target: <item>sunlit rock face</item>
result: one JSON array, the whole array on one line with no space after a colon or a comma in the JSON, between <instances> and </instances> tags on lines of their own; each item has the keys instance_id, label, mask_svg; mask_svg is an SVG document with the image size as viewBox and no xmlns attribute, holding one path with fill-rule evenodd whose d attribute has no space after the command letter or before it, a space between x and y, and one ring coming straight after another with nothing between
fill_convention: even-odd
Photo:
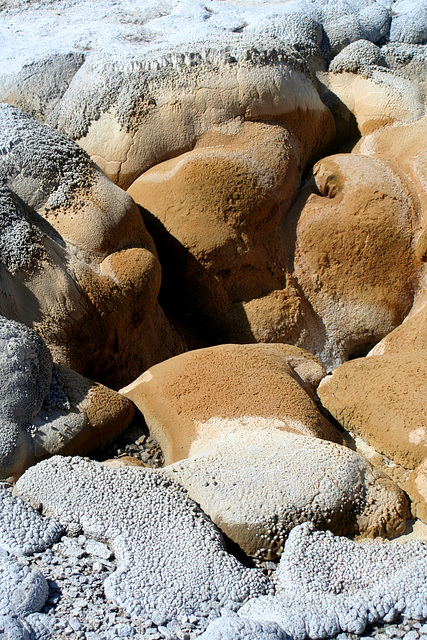
<instances>
[{"instance_id":1,"label":"sunlit rock face","mask_svg":"<svg viewBox=\"0 0 427 640\"><path fill-rule=\"evenodd\" d=\"M325 371L310 354L300 349L280 344L234 345L230 344L188 352L153 367L121 392L135 403L144 415L151 432L156 436L165 453L165 474L181 483L221 530L248 554L265 560L280 558L286 538L294 526L307 521L340 534L391 537L405 530L407 503L403 492L383 473L375 469L361 456L342 445L341 436L316 408L313 392Z\"/></svg>"}]
</instances>

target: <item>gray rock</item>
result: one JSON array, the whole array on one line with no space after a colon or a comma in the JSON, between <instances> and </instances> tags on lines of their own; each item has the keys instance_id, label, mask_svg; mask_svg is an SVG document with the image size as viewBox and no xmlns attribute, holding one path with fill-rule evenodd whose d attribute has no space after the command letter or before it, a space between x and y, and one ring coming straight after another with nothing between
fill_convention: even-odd
<instances>
[{"instance_id":1,"label":"gray rock","mask_svg":"<svg viewBox=\"0 0 427 640\"><path fill-rule=\"evenodd\" d=\"M45 513L55 514L65 527L79 523L87 536L108 541L117 558L118 568L104 582L106 596L125 609L135 618L155 620L158 626L187 613L204 619L211 611L216 612L219 606L236 607L246 599L268 590L268 582L258 570L245 568L225 552L219 532L188 497L184 489L170 480L160 471L125 467L116 469L80 458L63 458L56 456L28 470L17 483L16 489L25 499L42 504Z\"/></svg>"},{"instance_id":2,"label":"gray rock","mask_svg":"<svg viewBox=\"0 0 427 640\"><path fill-rule=\"evenodd\" d=\"M368 624L380 622L390 623L401 615L415 619L425 619L427 615L427 592L425 578L427 567L427 544L416 540L405 544L398 541L387 542L379 541L356 543L342 537L335 537L329 532L316 531L312 525L304 524L294 529L290 535L276 575L277 581L276 596L249 600L238 613L260 622L270 621L276 623L296 640L332 637L340 632L362 634Z\"/></svg>"},{"instance_id":3,"label":"gray rock","mask_svg":"<svg viewBox=\"0 0 427 640\"><path fill-rule=\"evenodd\" d=\"M19 498L4 489L0 488L0 511L2 515L0 519L0 547L15 555L28 555L43 551L52 545L60 536L63 531L61 526L56 522L42 516L26 503Z\"/></svg>"},{"instance_id":4,"label":"gray rock","mask_svg":"<svg viewBox=\"0 0 427 640\"><path fill-rule=\"evenodd\" d=\"M93 540L89 540L85 545L86 551L90 554L106 560L110 560L112 558L113 554L109 548L103 543Z\"/></svg>"},{"instance_id":5,"label":"gray rock","mask_svg":"<svg viewBox=\"0 0 427 640\"><path fill-rule=\"evenodd\" d=\"M0 640L32 640L31 635L29 629L24 627L21 620L15 617L8 615L0 615Z\"/></svg>"},{"instance_id":6,"label":"gray rock","mask_svg":"<svg viewBox=\"0 0 427 640\"><path fill-rule=\"evenodd\" d=\"M73 52L68 54L55 54L43 60L39 60L23 66L21 71L15 74L0 76L0 101L15 105L35 118L43 121L67 90L73 77L85 60L82 53Z\"/></svg>"},{"instance_id":7,"label":"gray rock","mask_svg":"<svg viewBox=\"0 0 427 640\"><path fill-rule=\"evenodd\" d=\"M237 615L234 616L228 615L219 618L210 623L205 632L199 636L200 640L290 640L290 638L277 624L269 622L256 622Z\"/></svg>"},{"instance_id":8,"label":"gray rock","mask_svg":"<svg viewBox=\"0 0 427 640\"><path fill-rule=\"evenodd\" d=\"M393 5L393 10L394 16L391 25L389 37L390 42L410 44L424 44L427 40L427 2L424 0L400 0Z\"/></svg>"},{"instance_id":9,"label":"gray rock","mask_svg":"<svg viewBox=\"0 0 427 640\"><path fill-rule=\"evenodd\" d=\"M86 153L71 141L45 125L37 122L27 114L9 105L1 104L0 109L0 175L9 188L25 203L36 210L44 205L54 209L70 201L74 193L93 181L93 167Z\"/></svg>"},{"instance_id":10,"label":"gray rock","mask_svg":"<svg viewBox=\"0 0 427 640\"><path fill-rule=\"evenodd\" d=\"M350 44L339 53L332 61L329 67L329 72L340 73L345 72L356 73L367 72L371 66L388 66L380 48L374 44L366 40L359 40Z\"/></svg>"},{"instance_id":11,"label":"gray rock","mask_svg":"<svg viewBox=\"0 0 427 640\"><path fill-rule=\"evenodd\" d=\"M0 556L0 615L24 616L40 610L44 605L48 597L49 588L46 581L42 574L38 571L29 567L25 566L14 559Z\"/></svg>"},{"instance_id":12,"label":"gray rock","mask_svg":"<svg viewBox=\"0 0 427 640\"><path fill-rule=\"evenodd\" d=\"M0 316L0 374L1 378L0 393L0 477L17 476L34 461L34 449L31 437L26 428L31 422L34 415L40 410L43 401L49 390L52 373L52 357L43 340L33 331L15 322L6 320Z\"/></svg>"},{"instance_id":13,"label":"gray rock","mask_svg":"<svg viewBox=\"0 0 427 640\"><path fill-rule=\"evenodd\" d=\"M324 2L316 3L313 8L313 17L322 24L328 38L332 56L336 54L352 42L362 39L376 43L387 36L390 28L391 17L390 12L382 3L370 2L368 3L362 0L355 2L344 0L337 2L333 0L328 0Z\"/></svg>"}]
</instances>

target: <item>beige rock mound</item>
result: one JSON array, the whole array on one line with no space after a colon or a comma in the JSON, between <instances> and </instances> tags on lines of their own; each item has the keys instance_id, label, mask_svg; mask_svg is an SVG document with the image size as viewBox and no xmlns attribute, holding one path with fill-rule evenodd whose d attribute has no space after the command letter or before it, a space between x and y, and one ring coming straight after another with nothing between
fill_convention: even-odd
<instances>
[{"instance_id":1,"label":"beige rock mound","mask_svg":"<svg viewBox=\"0 0 427 640\"><path fill-rule=\"evenodd\" d=\"M361 456L340 445L341 436L319 412L313 399L313 392L325 371L314 357L300 349L281 344L258 344L254 345L224 345L188 352L153 367L122 391L142 411L151 432L163 449L167 466L164 471L183 484L191 496L223 531L249 554L265 559L279 557L289 530L301 522L314 521L318 527L349 535L393 535L404 530L407 506L404 495L387 476L376 470Z\"/></svg>"},{"instance_id":2,"label":"beige rock mound","mask_svg":"<svg viewBox=\"0 0 427 640\"><path fill-rule=\"evenodd\" d=\"M282 125L248 122L201 137L194 150L155 166L134 182L127 192L144 208L143 217L156 242L164 271L164 299L169 309L182 309L198 318L206 333L221 342L282 341L289 342L296 338L296 331L291 320L297 313L297 306L287 290L287 274L280 260L285 240L281 229L284 215L297 192L306 152L298 137Z\"/></svg>"},{"instance_id":3,"label":"beige rock mound","mask_svg":"<svg viewBox=\"0 0 427 640\"><path fill-rule=\"evenodd\" d=\"M333 100L336 104L335 108L338 112L342 110L344 105L354 116L360 133L364 136L382 127L395 123L407 123L422 118L425 113L425 104L422 90L417 84L396 74L389 70L377 66L363 69L361 74L344 71L340 73L320 73L319 77L333 95Z\"/></svg>"},{"instance_id":4,"label":"beige rock mound","mask_svg":"<svg viewBox=\"0 0 427 640\"><path fill-rule=\"evenodd\" d=\"M203 425L213 418L234 419L249 416L271 420L276 428L294 433L301 433L340 442L341 438L332 425L319 413L311 394L300 385L299 381L304 374L301 366L294 371L292 364L297 354L299 358L306 356L309 368L314 367L321 371L321 365L315 363L312 356L294 348L279 344L234 345L230 344L192 351L170 359L151 368L120 392L133 401L143 414L152 435L159 443L165 456L165 463L169 464L195 454L204 449L210 440L220 435L222 422L212 423L212 429L208 433Z\"/></svg>"},{"instance_id":5,"label":"beige rock mound","mask_svg":"<svg viewBox=\"0 0 427 640\"><path fill-rule=\"evenodd\" d=\"M386 475L373 468L366 459L345 447L313 437L282 431L280 422L248 417L237 419L214 418L204 423L203 428L213 439L196 455L165 468L166 472L183 484L193 498L225 534L239 545L247 554L264 559L275 559L281 555L285 541L291 529L302 522L312 521L318 529L328 529L338 535L393 536L405 529L407 503L403 493Z\"/></svg>"},{"instance_id":6,"label":"beige rock mound","mask_svg":"<svg viewBox=\"0 0 427 640\"><path fill-rule=\"evenodd\" d=\"M324 143L333 138L335 130L332 116L319 97L313 80L301 55L289 45L278 46L278 41L257 42L256 49L251 39L240 38L232 46L221 37L218 41L212 40L208 48L205 43L191 43L178 50L171 46L167 51L157 50L142 52L138 58L111 61L105 57L89 57L75 75L67 91L49 116L48 123L77 141L113 181L125 189L146 170L162 161L190 150L203 135L227 123L240 123L244 121L310 119L310 127L304 127L311 152L317 153Z\"/></svg>"},{"instance_id":7,"label":"beige rock mound","mask_svg":"<svg viewBox=\"0 0 427 640\"><path fill-rule=\"evenodd\" d=\"M392 352L353 361L346 363L334 371L332 375L323 379L317 391L323 404L346 429L357 434L377 452L386 458L374 457L372 462L381 466L392 475L408 493L413 502L412 514L426 518L425 462L427 451L427 362L426 351L410 351Z\"/></svg>"},{"instance_id":8,"label":"beige rock mound","mask_svg":"<svg viewBox=\"0 0 427 640\"><path fill-rule=\"evenodd\" d=\"M164 315L157 301L161 272L153 242L145 228L136 206L126 193L110 182L77 145L13 107L2 105L0 109L1 145L6 151L0 158L0 172L3 182L0 192L0 207L2 211L0 309L2 315L36 328L51 349L55 360L83 374L114 386L127 383L148 366L182 350L182 343Z\"/></svg>"},{"instance_id":9,"label":"beige rock mound","mask_svg":"<svg viewBox=\"0 0 427 640\"><path fill-rule=\"evenodd\" d=\"M295 237L295 250L290 247L289 263L304 298L309 301L314 314L305 316L305 330L300 333L297 344L313 352L327 365L336 366L350 357L366 351L401 323L413 304L415 292L423 273L423 264L416 250L416 236L422 224L419 203L405 180L380 159L356 154L342 154L323 159L315 165L312 180L302 191L288 213L285 228L286 237Z\"/></svg>"}]
</instances>

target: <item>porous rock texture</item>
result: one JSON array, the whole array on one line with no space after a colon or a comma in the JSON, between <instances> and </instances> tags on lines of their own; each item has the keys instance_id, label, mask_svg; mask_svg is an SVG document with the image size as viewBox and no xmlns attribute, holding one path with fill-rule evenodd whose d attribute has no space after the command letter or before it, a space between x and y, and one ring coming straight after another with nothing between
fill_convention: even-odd
<instances>
[{"instance_id":1,"label":"porous rock texture","mask_svg":"<svg viewBox=\"0 0 427 640\"><path fill-rule=\"evenodd\" d=\"M4 213L2 225L6 233L0 247L2 262L0 312L7 317L36 328L52 350L54 359L82 373L117 386L133 378L148 365L179 351L183 346L156 301L160 283L160 268L153 243L144 226L136 206L126 194L108 180L76 144L14 107L3 104L0 108L1 138L0 175L3 185L0 196Z\"/></svg>"},{"instance_id":2,"label":"porous rock texture","mask_svg":"<svg viewBox=\"0 0 427 640\"><path fill-rule=\"evenodd\" d=\"M307 523L293 529L286 544L277 573L276 595L249 600L238 613L255 621L276 623L291 637L298 640L333 637L341 631L362 634L368 624L382 621L390 622L402 615L407 618L422 619L427 616L427 591L425 581L427 565L427 545L419 541L414 541L403 544L397 541L388 542L374 541L359 543L325 532L316 531L312 525Z\"/></svg>"},{"instance_id":3,"label":"porous rock texture","mask_svg":"<svg viewBox=\"0 0 427 640\"><path fill-rule=\"evenodd\" d=\"M318 394L323 405L346 429L361 437L362 441L374 448L378 455L373 455L371 461L393 477L408 494L412 502L411 508L413 515L427 522L427 489L425 477L427 455L427 413L425 400L427 396L427 359L425 321L426 307L422 306L420 310L413 314L371 351L368 357L352 361L338 367L331 375L324 378L318 388Z\"/></svg>"},{"instance_id":4,"label":"porous rock texture","mask_svg":"<svg viewBox=\"0 0 427 640\"><path fill-rule=\"evenodd\" d=\"M16 556L28 555L43 551L57 541L63 532L62 527L53 520L43 517L25 502L13 495L6 489L0 487L0 500L2 517L0 521L0 548Z\"/></svg>"},{"instance_id":5,"label":"porous rock texture","mask_svg":"<svg viewBox=\"0 0 427 640\"><path fill-rule=\"evenodd\" d=\"M0 317L0 477L16 479L29 466L38 460L56 453L85 453L96 449L110 441L130 423L134 412L131 403L113 390L85 378L64 366L53 364L50 352L43 340L36 332L23 325Z\"/></svg>"},{"instance_id":6,"label":"porous rock texture","mask_svg":"<svg viewBox=\"0 0 427 640\"><path fill-rule=\"evenodd\" d=\"M273 40L262 43L259 51L253 41L245 38L229 43L223 34L208 44L195 41L184 48L172 46L165 50L144 51L134 60L97 56L87 59L74 77L67 92L49 116L48 123L79 142L113 181L126 188L147 169L167 158L173 157L192 148L202 135L225 123L238 124L245 120L281 120L295 126L302 137L302 162L311 153L318 152L334 136L334 124L331 114L320 99L303 57L291 46ZM295 116L302 113L312 121L309 134L303 130Z\"/></svg>"},{"instance_id":7,"label":"porous rock texture","mask_svg":"<svg viewBox=\"0 0 427 640\"><path fill-rule=\"evenodd\" d=\"M199 453L165 468L165 472L182 484L191 496L220 529L249 555L265 560L275 560L281 555L286 538L293 527L308 520L321 529L328 529L339 535L393 536L406 530L407 501L402 491L384 474L373 468L365 458L345 447L314 437L283 431L283 422L248 417L237 419L214 418L199 426L200 439L205 435L205 446L199 445Z\"/></svg>"},{"instance_id":8,"label":"porous rock texture","mask_svg":"<svg viewBox=\"0 0 427 640\"><path fill-rule=\"evenodd\" d=\"M427 416L425 401L427 390L427 361L416 352L403 352L354 360L339 367L319 385L318 393L322 403L330 412L346 429L357 433L376 449L405 467L412 469L422 462L426 456L427 447L425 427Z\"/></svg>"},{"instance_id":9,"label":"porous rock texture","mask_svg":"<svg viewBox=\"0 0 427 640\"><path fill-rule=\"evenodd\" d=\"M291 361L305 359L322 374L323 368L311 355L299 349L280 344L235 345L230 344L191 351L154 366L120 392L133 401L143 414L151 433L159 443L165 456L165 463L170 464L203 450L210 440L221 433L223 422L213 423L209 436L203 425L212 418L230 419L251 416L274 421L281 429L295 433L302 433L341 442L341 436L317 409L310 387L306 390L300 383L303 370L296 365L296 372Z\"/></svg>"},{"instance_id":10,"label":"porous rock texture","mask_svg":"<svg viewBox=\"0 0 427 640\"><path fill-rule=\"evenodd\" d=\"M225 551L220 533L188 496L182 487L165 476L162 471L124 467L116 469L86 459L55 456L29 469L18 481L15 488L19 495L31 503L40 505L44 513L53 515L71 534L82 530L91 537L108 542L116 557L118 567L104 582L106 596L121 606L133 616L152 620L158 625L190 615L202 618L207 617L221 607L235 609L246 599L268 591L268 582L259 570L246 568Z\"/></svg>"},{"instance_id":11,"label":"porous rock texture","mask_svg":"<svg viewBox=\"0 0 427 640\"><path fill-rule=\"evenodd\" d=\"M313 177L303 188L287 214L285 232L288 237L295 237L294 249L290 244L288 258L300 290L309 302L312 313L304 318L306 330L301 332L296 344L314 353L328 366L333 367L351 357L365 352L402 322L413 304L418 280L422 279L423 265L417 252L414 237L420 223L420 210L412 191L405 180L380 159L355 153L334 155L320 161L313 167Z\"/></svg>"},{"instance_id":12,"label":"porous rock texture","mask_svg":"<svg viewBox=\"0 0 427 640\"><path fill-rule=\"evenodd\" d=\"M289 636L275 623L265 622L257 622L241 616L228 614L220 617L212 622L204 633L200 635L200 640L252 640L255 638L258 640L289 640Z\"/></svg>"}]
</instances>

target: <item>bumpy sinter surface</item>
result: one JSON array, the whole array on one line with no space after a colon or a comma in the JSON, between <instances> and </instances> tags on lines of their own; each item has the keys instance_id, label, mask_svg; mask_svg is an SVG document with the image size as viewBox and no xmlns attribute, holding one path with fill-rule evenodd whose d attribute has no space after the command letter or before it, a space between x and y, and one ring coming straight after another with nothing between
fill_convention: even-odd
<instances>
[{"instance_id":1,"label":"bumpy sinter surface","mask_svg":"<svg viewBox=\"0 0 427 640\"><path fill-rule=\"evenodd\" d=\"M41 573L22 564L16 560L0 554L0 614L5 615L25 616L41 609L45 603L49 592L47 582Z\"/></svg>"},{"instance_id":2,"label":"bumpy sinter surface","mask_svg":"<svg viewBox=\"0 0 427 640\"><path fill-rule=\"evenodd\" d=\"M269 622L258 622L236 615L234 616L230 614L222 617L212 622L204 633L200 636L200 640L255 640L288 640L289 637L277 624Z\"/></svg>"},{"instance_id":3,"label":"bumpy sinter surface","mask_svg":"<svg viewBox=\"0 0 427 640\"><path fill-rule=\"evenodd\" d=\"M81 458L62 458L56 456L30 469L21 477L16 486L18 493L31 503L41 503L45 513L55 516L62 525L74 532L82 529L90 536L106 540L110 543L118 562L118 568L105 582L106 596L125 608L131 615L154 620L158 625L187 613L204 618L211 610L221 606L234 608L248 598L265 592L268 588L267 580L258 570L245 568L226 552L219 532L190 499L184 489L169 479L160 471L130 468L115 469Z\"/></svg>"},{"instance_id":4,"label":"bumpy sinter surface","mask_svg":"<svg viewBox=\"0 0 427 640\"><path fill-rule=\"evenodd\" d=\"M4 489L0 489L0 511L1 515L0 524L0 548L18 556L41 552L56 542L63 532L62 527L53 520L43 517L25 502Z\"/></svg>"},{"instance_id":5,"label":"bumpy sinter surface","mask_svg":"<svg viewBox=\"0 0 427 640\"><path fill-rule=\"evenodd\" d=\"M394 620L400 613L408 618L421 619L427 617L427 587L425 579L427 568L427 544L417 541L404 544L397 542L376 542L356 543L341 537L334 537L331 533L316 531L311 524L303 524L292 531L286 544L277 574L276 596L251 600L241 608L239 613L254 620L275 622L295 639L331 637L342 631L361 634L369 623Z\"/></svg>"},{"instance_id":6,"label":"bumpy sinter surface","mask_svg":"<svg viewBox=\"0 0 427 640\"><path fill-rule=\"evenodd\" d=\"M57 541L63 532L62 528L57 522L43 517L27 504L4 488L0 488L0 634L1 640L44 640L51 637L49 631L43 622L46 616L39 618L37 613L44 605L49 595L48 583L40 571L25 565L11 556L29 555L44 551Z\"/></svg>"},{"instance_id":7,"label":"bumpy sinter surface","mask_svg":"<svg viewBox=\"0 0 427 640\"><path fill-rule=\"evenodd\" d=\"M276 429L273 420L247 416L239 420L213 419L203 425L206 431L205 445L198 454L165 468L171 477L182 483L192 497L229 538L235 541L246 553L265 559L275 559L282 553L284 541L292 528L299 523L311 521L318 527L342 535L392 536L405 530L407 503L405 496L389 478L371 466L365 458L345 447L317 438L283 431L279 420Z\"/></svg>"}]
</instances>

